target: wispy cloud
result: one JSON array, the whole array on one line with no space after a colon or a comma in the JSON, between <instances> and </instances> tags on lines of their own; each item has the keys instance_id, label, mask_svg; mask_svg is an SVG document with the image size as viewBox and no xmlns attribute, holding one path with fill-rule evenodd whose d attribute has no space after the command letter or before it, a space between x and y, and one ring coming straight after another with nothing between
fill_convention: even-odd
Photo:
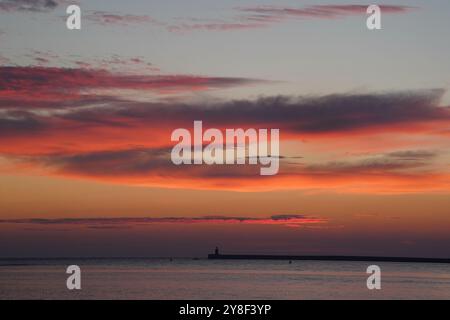
<instances>
[{"instance_id":1,"label":"wispy cloud","mask_svg":"<svg viewBox=\"0 0 450 320\"><path fill-rule=\"evenodd\" d=\"M183 33L193 31L229 31L240 30L261 28L266 26L265 23L246 21L225 22L221 21L216 21L212 22L207 22L187 23L175 24L167 26L167 30L171 32L179 33Z\"/></svg>"},{"instance_id":2,"label":"wispy cloud","mask_svg":"<svg viewBox=\"0 0 450 320\"><path fill-rule=\"evenodd\" d=\"M135 25L150 24L170 32L183 33L194 31L229 31L262 28L266 27L289 20L300 19L334 19L366 14L367 5L361 4L349 4L345 5L314 5L298 7L275 6L256 6L236 7L233 11L234 15L228 19L203 19L192 17L184 17L185 22L162 21L154 18L146 14L139 14L104 11L100 10L85 12L84 17L89 22L105 26L130 26ZM26 12L42 12L49 11L56 8L63 0L0 0L0 11L13 12L11 11ZM415 7L399 5L379 5L385 14L404 14L416 9Z\"/></svg>"},{"instance_id":3,"label":"wispy cloud","mask_svg":"<svg viewBox=\"0 0 450 320\"><path fill-rule=\"evenodd\" d=\"M382 174L386 175L390 172L398 172L398 170L405 170L419 168L424 166L428 163L421 160L409 161L405 161L409 159L390 159L387 157L377 157L373 158L369 158L356 161L335 161L322 164L316 164L303 167L307 172L326 175L327 174L333 175L340 174L354 175L375 174Z\"/></svg>"},{"instance_id":4,"label":"wispy cloud","mask_svg":"<svg viewBox=\"0 0 450 320\"><path fill-rule=\"evenodd\" d=\"M263 225L276 225L292 227L301 227L305 225L326 224L329 220L305 215L275 215L267 218L245 217L215 216L189 217L166 217L156 218L152 217L134 218L72 218L50 219L22 219L0 220L0 223L5 224L43 225L59 226L62 225L74 225L92 228L106 228L138 226L142 226L154 224L240 224Z\"/></svg>"},{"instance_id":5,"label":"wispy cloud","mask_svg":"<svg viewBox=\"0 0 450 320\"><path fill-rule=\"evenodd\" d=\"M91 100L93 94L87 94L86 91L119 89L124 90L141 90L152 91L156 93L173 93L215 89L246 85L254 83L261 82L261 80L243 78L198 76L192 75L162 75L128 74L108 71L103 69L75 68L64 68L37 66L0 66L0 108L13 108L18 106L22 109L37 107L42 107L44 102L49 109L52 105L61 106L61 102L70 100L72 102L86 99ZM44 59L41 55L34 59ZM138 62L135 57L131 62ZM114 63L123 61L115 60ZM114 62L107 61L110 65Z\"/></svg>"},{"instance_id":6,"label":"wispy cloud","mask_svg":"<svg viewBox=\"0 0 450 320\"><path fill-rule=\"evenodd\" d=\"M434 151L424 150L401 150L403 151L398 151L389 153L385 156L396 159L406 161L415 161L428 160L434 158L438 155L438 152Z\"/></svg>"},{"instance_id":7,"label":"wispy cloud","mask_svg":"<svg viewBox=\"0 0 450 320\"><path fill-rule=\"evenodd\" d=\"M54 9L58 6L61 1L55 0L0 0L0 11L4 11L9 12L13 11L32 12L43 12L48 11Z\"/></svg>"},{"instance_id":8,"label":"wispy cloud","mask_svg":"<svg viewBox=\"0 0 450 320\"><path fill-rule=\"evenodd\" d=\"M362 5L353 4L349 5L317 5L298 7L270 6L259 6L237 7L234 10L239 14L229 21L220 20L203 22L200 20L193 23L184 23L171 25L166 28L170 31L180 33L199 30L210 31L222 31L251 29L268 27L272 25L290 20L307 19L334 19L343 18L351 16L365 15L368 5ZM381 5L380 7L384 14L400 14L407 13L415 9L414 7L398 5Z\"/></svg>"},{"instance_id":9,"label":"wispy cloud","mask_svg":"<svg viewBox=\"0 0 450 320\"><path fill-rule=\"evenodd\" d=\"M365 15L368 5L358 5L353 4L349 5L316 5L301 7L264 6L246 7L238 7L236 10L249 14L248 19L251 20L263 22L277 22L292 18L303 18L326 19L332 19L355 15ZM414 8L409 6L395 5L379 5L382 12L386 14L405 13L412 11Z\"/></svg>"},{"instance_id":10,"label":"wispy cloud","mask_svg":"<svg viewBox=\"0 0 450 320\"><path fill-rule=\"evenodd\" d=\"M5 57L0 54L0 65L7 65L11 63L11 60L7 57ZM1 37L1 33L0 31L0 35Z\"/></svg>"},{"instance_id":11,"label":"wispy cloud","mask_svg":"<svg viewBox=\"0 0 450 320\"><path fill-rule=\"evenodd\" d=\"M132 25L149 24L160 25L164 25L164 24L151 17L147 15L124 14L102 11L94 11L86 14L85 17L88 20L95 23L106 26L111 25L128 26Z\"/></svg>"}]
</instances>

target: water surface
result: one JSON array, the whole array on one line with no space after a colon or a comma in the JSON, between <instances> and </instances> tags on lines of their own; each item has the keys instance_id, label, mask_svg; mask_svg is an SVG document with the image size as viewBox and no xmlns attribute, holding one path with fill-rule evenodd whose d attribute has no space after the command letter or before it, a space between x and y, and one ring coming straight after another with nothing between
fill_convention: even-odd
<instances>
[{"instance_id":1,"label":"water surface","mask_svg":"<svg viewBox=\"0 0 450 320\"><path fill-rule=\"evenodd\" d=\"M368 290L366 286L367 275L365 270L370 263L362 262L294 261L290 264L286 261L217 260L167 259L61 259L55 260L39 259L0 260L0 299L224 299L228 300L243 299L450 299L450 264L400 263L375 263L382 268L382 290ZM72 264L79 265L82 271L82 289L78 291L69 291L66 287L66 267Z\"/></svg>"}]
</instances>

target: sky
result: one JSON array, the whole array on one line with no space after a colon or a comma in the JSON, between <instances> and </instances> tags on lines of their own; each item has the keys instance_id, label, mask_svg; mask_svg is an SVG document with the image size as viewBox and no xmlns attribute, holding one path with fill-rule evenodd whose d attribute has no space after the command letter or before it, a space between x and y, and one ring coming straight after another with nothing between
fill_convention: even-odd
<instances>
[{"instance_id":1,"label":"sky","mask_svg":"<svg viewBox=\"0 0 450 320\"><path fill-rule=\"evenodd\" d=\"M366 8L370 3L358 1L141 1L0 0L0 257L149 257L204 256L217 246L230 253L317 254L450 257L450 107L450 41L446 41L450 27L450 3L446 1L382 1L382 29L370 31L366 26ZM194 120L202 120L205 128L280 129L280 171L274 176L259 176L259 167L224 165L175 166L170 159L172 131L178 128L192 129ZM66 29L66 7L72 3L81 6L82 30Z\"/></svg>"}]
</instances>

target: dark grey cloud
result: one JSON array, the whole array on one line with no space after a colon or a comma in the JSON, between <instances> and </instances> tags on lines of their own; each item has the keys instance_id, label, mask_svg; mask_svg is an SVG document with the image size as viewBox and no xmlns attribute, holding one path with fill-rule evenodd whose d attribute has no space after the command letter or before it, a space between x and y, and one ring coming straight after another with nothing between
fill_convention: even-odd
<instances>
[{"instance_id":1,"label":"dark grey cloud","mask_svg":"<svg viewBox=\"0 0 450 320\"><path fill-rule=\"evenodd\" d=\"M206 166L175 166L171 160L171 148L156 148L152 149L146 148L138 147L133 149L121 150L113 150L72 154L57 154L25 156L14 156L9 158L15 160L47 167L57 172L95 177L139 177L156 175L168 178L179 178L183 177L187 178L198 177L214 179L214 178L231 179L238 177L259 177L259 166L232 166L228 165ZM280 157L282 161L284 157Z\"/></svg>"},{"instance_id":2,"label":"dark grey cloud","mask_svg":"<svg viewBox=\"0 0 450 320\"><path fill-rule=\"evenodd\" d=\"M427 164L427 162L421 161L403 161L390 159L383 157L379 158L372 158L354 161L337 161L320 164L317 164L304 166L304 172L319 174L347 174L356 175L365 173L366 174L385 174L391 172L398 172L399 170L414 169L420 168Z\"/></svg>"},{"instance_id":3,"label":"dark grey cloud","mask_svg":"<svg viewBox=\"0 0 450 320\"><path fill-rule=\"evenodd\" d=\"M402 160L409 160L413 161L424 160L428 160L434 158L438 155L438 152L434 151L424 150L406 150L404 151L399 151L388 153L387 156L391 158Z\"/></svg>"},{"instance_id":4,"label":"dark grey cloud","mask_svg":"<svg viewBox=\"0 0 450 320\"><path fill-rule=\"evenodd\" d=\"M328 174L349 173L355 174L364 173L375 173L400 172L403 170L417 169L423 167L432 163L434 159L438 156L438 152L426 150L402 150L384 154L376 155L363 159L351 161L338 161L304 166L304 170L307 172L311 172Z\"/></svg>"},{"instance_id":5,"label":"dark grey cloud","mask_svg":"<svg viewBox=\"0 0 450 320\"><path fill-rule=\"evenodd\" d=\"M0 132L3 137L25 136L74 135L81 130L99 129L103 130L114 129L123 129L123 135L129 135L131 146L136 138L134 129L145 130L147 127L150 141L153 132L167 137L169 143L170 132L178 127L191 128L194 120L202 120L205 127L224 128L276 128L281 130L282 134L309 135L334 133L345 134L352 131L387 132L405 129L414 132L416 123L420 129L427 125L434 130L438 130L441 122L443 127L450 122L450 107L439 106L443 90L376 94L331 95L319 97L290 97L284 96L264 97L254 100L236 100L217 102L188 103L176 102L134 102L108 96L86 96L81 99L69 100L62 102L64 112L41 113L26 109L4 110L0 115ZM138 164L151 157L156 161L156 167L161 158L155 157L154 151L136 149L132 150L105 152L100 149L97 153L85 155L51 155L59 163L79 163L86 167L94 161L101 162L121 157L139 160ZM419 151L408 151L386 155L391 160L432 158L432 153ZM101 139L93 135L92 140ZM79 108L88 105L92 106L88 108ZM126 170L133 171L133 167Z\"/></svg>"},{"instance_id":6,"label":"dark grey cloud","mask_svg":"<svg viewBox=\"0 0 450 320\"><path fill-rule=\"evenodd\" d=\"M266 97L253 100L237 100L222 102L192 104L174 103L140 103L128 102L115 104L109 111L100 109L76 112L67 114L64 118L80 121L86 121L97 118L118 117L127 120L137 120L150 125L167 122L192 124L194 120L201 120L210 127L219 127L241 123L251 127L267 127L278 128L293 132L306 133L314 133L344 131L380 127L390 125L441 120L450 120L450 108L439 106L443 90L430 90L432 91L381 94L331 95L320 97L292 97L282 96Z\"/></svg>"},{"instance_id":7,"label":"dark grey cloud","mask_svg":"<svg viewBox=\"0 0 450 320\"><path fill-rule=\"evenodd\" d=\"M11 137L32 134L39 132L41 132L49 125L39 117L32 114L25 112L15 111L13 112L7 112L3 113L0 117L0 135L4 137Z\"/></svg>"},{"instance_id":8,"label":"dark grey cloud","mask_svg":"<svg viewBox=\"0 0 450 320\"><path fill-rule=\"evenodd\" d=\"M177 166L172 163L170 155L172 148L157 148L153 149L139 147L125 150L113 150L75 154L53 154L41 156L16 156L11 158L30 163L45 166L62 173L94 177L127 177L160 176L170 179L179 178L225 179L248 178L263 180L267 178L259 175L259 166L229 166L225 165L215 166ZM280 156L280 176L286 175L295 176L321 176L330 175L334 176L342 174L348 175L371 174L399 174L419 170L425 166L431 164L434 157L424 151L403 151L356 160L338 161L314 164L291 162L291 157ZM417 158L411 158L412 153Z\"/></svg>"},{"instance_id":9,"label":"dark grey cloud","mask_svg":"<svg viewBox=\"0 0 450 320\"><path fill-rule=\"evenodd\" d=\"M39 12L48 11L54 9L58 6L61 1L53 0L0 0L0 11L8 11L6 12L15 11L35 12Z\"/></svg>"},{"instance_id":10,"label":"dark grey cloud","mask_svg":"<svg viewBox=\"0 0 450 320\"><path fill-rule=\"evenodd\" d=\"M69 155L60 155L56 154L40 157L33 157L28 159L31 161L36 161L42 164L47 165L65 172L81 173L100 176L107 175L140 175L165 169L170 169L175 170L179 167L173 165L170 159L170 149L159 149L135 148L133 149L123 150L103 151Z\"/></svg>"}]
</instances>

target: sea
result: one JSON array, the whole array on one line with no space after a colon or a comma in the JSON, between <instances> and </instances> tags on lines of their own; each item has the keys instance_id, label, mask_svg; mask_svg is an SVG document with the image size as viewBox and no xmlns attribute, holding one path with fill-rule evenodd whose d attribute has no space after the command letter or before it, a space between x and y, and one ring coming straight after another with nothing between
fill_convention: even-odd
<instances>
[{"instance_id":1,"label":"sea","mask_svg":"<svg viewBox=\"0 0 450 320\"><path fill-rule=\"evenodd\" d=\"M57 299L110 300L180 300L268 300L365 299L450 299L450 264L414 263L373 263L381 268L381 289L368 290L367 284L369 262L307 261L218 260L183 258L103 258L88 259L0 259L0 300L40 299L49 300ZM66 282L69 275L65 271L69 265L78 265L81 271L81 290L68 290Z\"/></svg>"}]
</instances>

